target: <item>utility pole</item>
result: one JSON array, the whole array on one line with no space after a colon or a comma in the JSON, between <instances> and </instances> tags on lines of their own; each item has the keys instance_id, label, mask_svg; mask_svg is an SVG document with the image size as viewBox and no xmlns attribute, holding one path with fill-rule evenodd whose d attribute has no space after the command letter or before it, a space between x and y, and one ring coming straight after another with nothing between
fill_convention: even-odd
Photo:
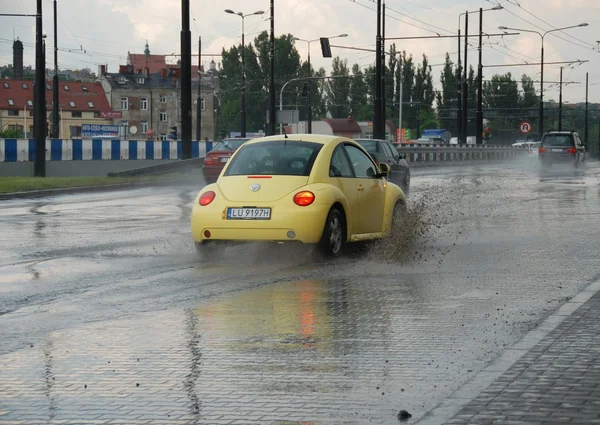
<instances>
[{"instance_id":1,"label":"utility pole","mask_svg":"<svg viewBox=\"0 0 600 425\"><path fill-rule=\"evenodd\" d=\"M308 84L308 91L307 96L308 106L307 111L308 115L307 120L307 130L308 134L312 134L312 115L311 92L311 84L313 80L309 79ZM309 77L312 77L311 61L310 44L310 40L308 43L308 61Z\"/></svg>"},{"instance_id":2,"label":"utility pole","mask_svg":"<svg viewBox=\"0 0 600 425\"><path fill-rule=\"evenodd\" d=\"M58 46L57 23L57 0L54 0L54 68L55 74L53 80L53 110L52 117L53 115L52 126L52 138L56 139L59 138L59 127L60 123L59 110L59 87L58 64Z\"/></svg>"},{"instance_id":3,"label":"utility pole","mask_svg":"<svg viewBox=\"0 0 600 425\"><path fill-rule=\"evenodd\" d=\"M46 177L45 150L46 128L47 124L46 117L46 109L45 88L46 84L45 75L44 46L43 37L42 0L37 0L36 33L36 57L35 90L34 137L36 140L36 150L34 172L35 177Z\"/></svg>"},{"instance_id":4,"label":"utility pole","mask_svg":"<svg viewBox=\"0 0 600 425\"><path fill-rule=\"evenodd\" d=\"M182 20L181 43L181 130L182 152L182 159L191 159L192 155L192 99L191 76L191 43L190 20L190 0L182 0Z\"/></svg>"},{"instance_id":5,"label":"utility pole","mask_svg":"<svg viewBox=\"0 0 600 425\"><path fill-rule=\"evenodd\" d=\"M271 0L270 3L271 23L270 30L270 39L271 49L270 53L271 67L269 88L269 95L270 99L269 104L269 113L270 135L275 135L276 127L276 114L275 105L276 101L275 86L275 52L274 17L275 19L274 10L274 0Z\"/></svg>"},{"instance_id":6,"label":"utility pole","mask_svg":"<svg viewBox=\"0 0 600 425\"><path fill-rule=\"evenodd\" d=\"M198 85L197 100L196 117L197 121L196 130L196 141L201 141L201 134L202 114L201 99L202 101L201 92L201 70L202 66L201 55L202 50L201 47L201 36L199 36L199 49L198 58L199 56L198 65Z\"/></svg>"},{"instance_id":7,"label":"utility pole","mask_svg":"<svg viewBox=\"0 0 600 425\"><path fill-rule=\"evenodd\" d=\"M468 19L469 15L467 10L465 17L465 34L464 57L463 72L462 101L462 124L463 138L462 143L466 144L468 135L468 37Z\"/></svg>"},{"instance_id":8,"label":"utility pole","mask_svg":"<svg viewBox=\"0 0 600 425\"><path fill-rule=\"evenodd\" d=\"M375 88L374 110L373 129L373 139L382 139L385 135L381 135L382 122L381 124L382 119L381 115L382 109L382 57L382 47L381 24L382 0L377 0L377 24L376 47L376 65Z\"/></svg>"},{"instance_id":9,"label":"utility pole","mask_svg":"<svg viewBox=\"0 0 600 425\"><path fill-rule=\"evenodd\" d=\"M386 74L385 55L386 51L385 42L385 33L386 13L386 9L385 0L384 0L382 7L382 13L381 17L382 23L382 31L381 52L382 54L381 59L382 63L381 88L381 94L382 92L381 101L381 119L382 133L384 140L386 137L387 130L386 115Z\"/></svg>"},{"instance_id":10,"label":"utility pole","mask_svg":"<svg viewBox=\"0 0 600 425\"><path fill-rule=\"evenodd\" d=\"M563 67L561 67L560 70L560 81L559 102L559 118L558 131L562 131L562 111L563 91Z\"/></svg>"},{"instance_id":11,"label":"utility pole","mask_svg":"<svg viewBox=\"0 0 600 425\"><path fill-rule=\"evenodd\" d=\"M458 33L458 66L457 71L458 75L457 82L457 124L457 136L459 143L462 141L462 90L463 82L462 84L461 47L461 31L459 26Z\"/></svg>"},{"instance_id":12,"label":"utility pole","mask_svg":"<svg viewBox=\"0 0 600 425\"><path fill-rule=\"evenodd\" d=\"M399 112L399 132L398 143L402 142L401 141L402 133L402 128L403 100L403 73L402 64L400 64L399 81L399 106L398 104Z\"/></svg>"},{"instance_id":13,"label":"utility pole","mask_svg":"<svg viewBox=\"0 0 600 425\"><path fill-rule=\"evenodd\" d=\"M476 130L476 144L481 145L483 141L483 115L482 106L483 98L482 94L483 86L483 76L482 53L483 25L483 8L480 8L479 13L479 43L478 52L479 56L477 90L478 90L477 99Z\"/></svg>"},{"instance_id":14,"label":"utility pole","mask_svg":"<svg viewBox=\"0 0 600 425\"><path fill-rule=\"evenodd\" d=\"M585 114L585 119L584 140L584 144L587 150L588 145L588 141L589 121L589 73L586 73L586 93Z\"/></svg>"},{"instance_id":15,"label":"utility pole","mask_svg":"<svg viewBox=\"0 0 600 425\"><path fill-rule=\"evenodd\" d=\"M241 58L242 72L241 109L241 132L240 136L245 139L246 135L246 85L245 62L245 19L243 14L242 17L242 41Z\"/></svg>"}]
</instances>

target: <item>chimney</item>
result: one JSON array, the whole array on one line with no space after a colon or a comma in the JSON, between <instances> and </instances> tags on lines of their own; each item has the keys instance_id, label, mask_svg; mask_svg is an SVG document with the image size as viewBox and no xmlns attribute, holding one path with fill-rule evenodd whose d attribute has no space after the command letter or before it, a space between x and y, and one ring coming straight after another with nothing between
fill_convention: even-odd
<instances>
[{"instance_id":1,"label":"chimney","mask_svg":"<svg viewBox=\"0 0 600 425\"><path fill-rule=\"evenodd\" d=\"M17 39L13 45L13 60L14 78L21 81L24 77L23 58L23 49L24 51L23 43Z\"/></svg>"}]
</instances>

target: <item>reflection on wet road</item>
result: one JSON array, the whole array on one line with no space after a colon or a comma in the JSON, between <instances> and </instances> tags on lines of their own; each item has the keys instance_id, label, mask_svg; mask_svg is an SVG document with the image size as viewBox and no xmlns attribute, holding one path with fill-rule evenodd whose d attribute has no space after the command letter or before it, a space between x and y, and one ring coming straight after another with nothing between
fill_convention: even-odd
<instances>
[{"instance_id":1,"label":"reflection on wet road","mask_svg":"<svg viewBox=\"0 0 600 425\"><path fill-rule=\"evenodd\" d=\"M217 263L199 263L190 242L188 219L196 189L154 189L2 202L0 215L0 423L165 423L394 424L398 410L407 409L418 419L600 274L600 206L599 165L590 163L586 170L554 170L552 175L540 175L526 163L414 170L411 197L413 226L421 226L420 239L381 243L361 256L329 262L316 261L307 248L254 245L229 249ZM408 255L393 255L399 249Z\"/></svg>"}]
</instances>

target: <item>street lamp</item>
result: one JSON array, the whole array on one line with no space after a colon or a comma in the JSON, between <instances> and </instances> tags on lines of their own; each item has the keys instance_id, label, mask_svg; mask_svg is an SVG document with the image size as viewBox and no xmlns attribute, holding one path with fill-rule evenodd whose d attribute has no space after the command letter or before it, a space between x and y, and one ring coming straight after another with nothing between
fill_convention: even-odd
<instances>
[{"instance_id":1,"label":"street lamp","mask_svg":"<svg viewBox=\"0 0 600 425\"><path fill-rule=\"evenodd\" d=\"M312 134L312 115L311 92L311 80L308 81L309 87L307 96L308 106L307 129L308 134ZM308 40L303 39L294 37L294 41L302 41L307 43L308 53L308 61L309 77L312 77L311 60L310 51L310 47L311 43L316 41L320 41L320 39ZM340 38L344 38L348 36L348 34L342 34L332 37L328 37L329 39Z\"/></svg>"},{"instance_id":2,"label":"street lamp","mask_svg":"<svg viewBox=\"0 0 600 425\"><path fill-rule=\"evenodd\" d=\"M245 92L246 94L245 58L245 33L244 26L245 18L249 16L256 15L261 15L265 12L261 10L248 14L244 14L240 12L235 12L229 8L224 11L229 14L238 15L242 20L242 94L241 117L241 137L246 137L246 99Z\"/></svg>"},{"instance_id":3,"label":"street lamp","mask_svg":"<svg viewBox=\"0 0 600 425\"><path fill-rule=\"evenodd\" d=\"M457 127L459 134L459 143L464 140L465 144L468 134L468 89L467 91L468 66L467 62L468 56L468 40L469 36L468 31L468 15L471 13L479 13L487 11L491 11L504 10L503 6L498 5L494 7L486 9L482 9L475 11L467 11L459 14L458 21L458 52L459 90L459 105L457 113ZM462 16L465 16L465 29L464 62L464 72L462 72L461 59L461 37L460 26Z\"/></svg>"},{"instance_id":4,"label":"street lamp","mask_svg":"<svg viewBox=\"0 0 600 425\"><path fill-rule=\"evenodd\" d=\"M541 67L540 90L539 120L539 124L540 140L544 134L544 111L543 94L544 72L544 39L546 35L550 33L564 30L569 29L581 27L587 27L589 23L580 23L582 24L575 25L549 30L543 33L534 30L520 29L503 26L497 28L504 31L509 30L515 30L532 33L538 34L541 38Z\"/></svg>"}]
</instances>

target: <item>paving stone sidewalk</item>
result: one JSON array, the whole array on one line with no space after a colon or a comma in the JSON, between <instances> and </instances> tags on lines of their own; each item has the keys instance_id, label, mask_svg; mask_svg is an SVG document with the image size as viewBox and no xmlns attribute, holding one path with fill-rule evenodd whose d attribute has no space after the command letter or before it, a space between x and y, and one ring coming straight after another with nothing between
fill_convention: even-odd
<instances>
[{"instance_id":1,"label":"paving stone sidewalk","mask_svg":"<svg viewBox=\"0 0 600 425\"><path fill-rule=\"evenodd\" d=\"M486 389L477 396L450 419L443 422L449 425L497 425L600 424L600 293L599 291L568 316L552 331L504 372Z\"/></svg>"}]
</instances>

